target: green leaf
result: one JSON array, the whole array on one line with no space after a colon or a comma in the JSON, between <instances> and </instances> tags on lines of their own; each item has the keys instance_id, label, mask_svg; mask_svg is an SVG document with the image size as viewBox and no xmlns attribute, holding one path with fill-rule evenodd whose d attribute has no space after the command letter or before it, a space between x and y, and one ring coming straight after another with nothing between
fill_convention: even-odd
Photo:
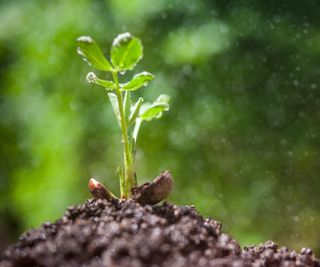
<instances>
[{"instance_id":1,"label":"green leaf","mask_svg":"<svg viewBox=\"0 0 320 267\"><path fill-rule=\"evenodd\" d=\"M143 98L140 97L133 107L129 118L128 125L131 125L135 121L139 114L140 109L143 102Z\"/></svg>"},{"instance_id":2,"label":"green leaf","mask_svg":"<svg viewBox=\"0 0 320 267\"><path fill-rule=\"evenodd\" d=\"M138 117L136 120L136 122L133 130L132 137L133 142L131 143L133 144L132 148L133 150L131 151L135 151L136 147L137 139L139 132L142 122L142 120Z\"/></svg>"},{"instance_id":3,"label":"green leaf","mask_svg":"<svg viewBox=\"0 0 320 267\"><path fill-rule=\"evenodd\" d=\"M115 114L120 128L121 128L121 121L120 112L119 108L117 95L113 93L108 93L108 96L112 106L113 110Z\"/></svg>"},{"instance_id":4,"label":"green leaf","mask_svg":"<svg viewBox=\"0 0 320 267\"><path fill-rule=\"evenodd\" d=\"M122 71L131 70L139 61L143 55L143 48L140 40L127 32L117 36L114 40L112 44L111 53L111 61L113 65L118 71Z\"/></svg>"},{"instance_id":5,"label":"green leaf","mask_svg":"<svg viewBox=\"0 0 320 267\"><path fill-rule=\"evenodd\" d=\"M131 94L131 92L130 91L126 91L125 94L123 102L125 103L123 103L124 107L124 113L126 117L129 117L131 105L132 105Z\"/></svg>"},{"instance_id":6,"label":"green leaf","mask_svg":"<svg viewBox=\"0 0 320 267\"><path fill-rule=\"evenodd\" d=\"M89 83L93 83L101 86L107 89L108 90L115 90L116 88L116 86L114 82L106 80L100 79L92 72L89 72L86 77L86 79Z\"/></svg>"},{"instance_id":7,"label":"green leaf","mask_svg":"<svg viewBox=\"0 0 320 267\"><path fill-rule=\"evenodd\" d=\"M125 90L133 91L138 89L143 86L147 86L148 82L154 79L154 75L150 73L146 72L141 72L143 73L136 74L132 79L132 80L127 83L123 84L121 84L122 89Z\"/></svg>"},{"instance_id":8,"label":"green leaf","mask_svg":"<svg viewBox=\"0 0 320 267\"><path fill-rule=\"evenodd\" d=\"M152 103L153 104L147 103L143 104L141 107L140 111L140 115L139 117L143 120L149 121L155 118L159 118L161 117L163 112L169 110L169 105L168 103L170 99L169 96L165 95L160 95L157 100Z\"/></svg>"},{"instance_id":9,"label":"green leaf","mask_svg":"<svg viewBox=\"0 0 320 267\"><path fill-rule=\"evenodd\" d=\"M96 68L100 70L107 71L111 71L113 70L111 65L107 59L104 56L98 45L91 37L87 36L81 36L76 40L78 45L77 51L80 55L84 57L85 60Z\"/></svg>"}]
</instances>

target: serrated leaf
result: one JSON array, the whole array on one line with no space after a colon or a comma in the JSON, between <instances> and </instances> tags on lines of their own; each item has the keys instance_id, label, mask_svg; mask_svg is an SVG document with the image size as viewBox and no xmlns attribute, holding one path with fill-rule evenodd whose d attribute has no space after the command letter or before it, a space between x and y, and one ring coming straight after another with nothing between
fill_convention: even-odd
<instances>
[{"instance_id":1,"label":"serrated leaf","mask_svg":"<svg viewBox=\"0 0 320 267\"><path fill-rule=\"evenodd\" d=\"M143 55L143 47L140 40L127 32L117 36L114 40L112 44L111 53L111 61L113 65L117 70L122 71L130 70L139 62Z\"/></svg>"},{"instance_id":2,"label":"serrated leaf","mask_svg":"<svg viewBox=\"0 0 320 267\"><path fill-rule=\"evenodd\" d=\"M81 36L76 40L78 45L77 51L80 55L84 57L85 60L96 68L100 70L107 71L111 71L113 70L111 65L107 59L106 59L97 43L89 36Z\"/></svg>"},{"instance_id":3,"label":"serrated leaf","mask_svg":"<svg viewBox=\"0 0 320 267\"><path fill-rule=\"evenodd\" d=\"M140 109L143 102L143 98L140 97L133 107L129 118L128 125L131 125L135 121L139 114Z\"/></svg>"},{"instance_id":4,"label":"serrated leaf","mask_svg":"<svg viewBox=\"0 0 320 267\"><path fill-rule=\"evenodd\" d=\"M125 94L123 102L125 117L129 117L131 106L132 104L131 95L130 91L126 91Z\"/></svg>"},{"instance_id":5,"label":"serrated leaf","mask_svg":"<svg viewBox=\"0 0 320 267\"><path fill-rule=\"evenodd\" d=\"M113 110L115 114L120 128L121 128L121 121L120 112L119 108L117 95L113 93L108 93L108 96L112 106Z\"/></svg>"},{"instance_id":6,"label":"serrated leaf","mask_svg":"<svg viewBox=\"0 0 320 267\"><path fill-rule=\"evenodd\" d=\"M154 79L154 75L150 73L146 72L141 72L143 73L136 74L132 79L132 80L127 83L123 84L121 84L121 88L124 90L134 91L142 87L143 86L147 86L148 82Z\"/></svg>"},{"instance_id":7,"label":"serrated leaf","mask_svg":"<svg viewBox=\"0 0 320 267\"><path fill-rule=\"evenodd\" d=\"M169 110L169 105L168 103L170 98L166 95L161 95L157 98L158 99L151 104L149 103L142 104L140 111L140 116L141 120L144 120L149 121L155 118L159 118L161 117L163 112Z\"/></svg>"},{"instance_id":8,"label":"serrated leaf","mask_svg":"<svg viewBox=\"0 0 320 267\"><path fill-rule=\"evenodd\" d=\"M89 83L93 83L101 86L107 89L108 90L115 90L116 88L116 86L114 82L106 80L100 79L92 72L89 72L86 77L86 79Z\"/></svg>"},{"instance_id":9,"label":"serrated leaf","mask_svg":"<svg viewBox=\"0 0 320 267\"><path fill-rule=\"evenodd\" d=\"M142 120L150 121L151 120L155 118L160 118L162 115L163 111L165 111L169 110L169 105L164 103L160 103L162 104L154 104L146 108L145 112L140 116Z\"/></svg>"}]
</instances>

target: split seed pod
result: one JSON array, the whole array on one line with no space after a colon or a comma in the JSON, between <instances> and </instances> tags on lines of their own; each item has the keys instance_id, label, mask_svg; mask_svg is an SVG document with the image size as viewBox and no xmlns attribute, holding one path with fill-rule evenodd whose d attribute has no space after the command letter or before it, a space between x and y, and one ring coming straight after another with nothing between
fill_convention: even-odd
<instances>
[{"instance_id":1,"label":"split seed pod","mask_svg":"<svg viewBox=\"0 0 320 267\"><path fill-rule=\"evenodd\" d=\"M146 183L140 186L132 188L132 199L143 205L149 204L152 205L156 204L161 201L165 199L169 194L171 191L173 183L173 179L169 171L164 171L157 177L156 177L152 183Z\"/></svg>"},{"instance_id":2,"label":"split seed pod","mask_svg":"<svg viewBox=\"0 0 320 267\"><path fill-rule=\"evenodd\" d=\"M88 186L91 193L96 199L104 199L111 200L116 198L104 185L93 178L92 177L89 181L89 182Z\"/></svg>"}]
</instances>

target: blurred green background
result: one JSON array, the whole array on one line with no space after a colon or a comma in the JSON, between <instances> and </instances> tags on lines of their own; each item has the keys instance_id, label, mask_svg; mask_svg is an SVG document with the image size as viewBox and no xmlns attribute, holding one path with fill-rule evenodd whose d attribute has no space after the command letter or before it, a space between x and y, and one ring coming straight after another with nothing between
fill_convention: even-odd
<instances>
[{"instance_id":1,"label":"blurred green background","mask_svg":"<svg viewBox=\"0 0 320 267\"><path fill-rule=\"evenodd\" d=\"M97 177L115 192L119 191L116 169L122 160L120 136L112 111L104 90L85 81L86 73L93 70L77 55L75 39L81 35L90 35L99 42L107 56L112 40L117 34L128 31L140 38L144 46L144 58L135 72L145 70L156 74L156 80L133 96L143 95L147 101L154 100L161 92L171 95L171 110L158 120L143 125L138 145L137 164L139 182L150 181L163 170L170 169L175 179L175 186L169 200L180 205L194 204L201 214L221 220L225 231L231 233L243 246L272 239L280 244L296 249L307 245L320 253L320 91L320 3L316 1L244 1L138 0L130 1L108 0L0 1L0 244L0 248L15 240L20 233L30 227L35 227L46 221L52 221L61 216L67 206L84 202L89 196L87 184L89 177ZM132 72L124 77L123 81L133 76Z\"/></svg>"}]
</instances>

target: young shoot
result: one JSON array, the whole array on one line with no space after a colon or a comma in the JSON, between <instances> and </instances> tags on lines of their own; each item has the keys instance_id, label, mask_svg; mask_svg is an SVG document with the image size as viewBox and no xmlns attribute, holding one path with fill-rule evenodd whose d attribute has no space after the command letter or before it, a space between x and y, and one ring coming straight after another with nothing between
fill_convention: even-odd
<instances>
[{"instance_id":1,"label":"young shoot","mask_svg":"<svg viewBox=\"0 0 320 267\"><path fill-rule=\"evenodd\" d=\"M120 185L121 198L127 198L131 197L132 189L137 188L136 172L134 167L136 146L139 130L143 122L160 118L164 111L169 111L169 97L166 95L161 95L152 103L144 103L144 99L140 96L135 103L132 103L131 94L135 91L146 86L150 81L154 79L154 75L145 71L134 75L130 81L126 82L120 82L118 77L133 69L143 56L143 47L141 41L136 37L127 32L119 35L113 40L110 53L110 60L106 59L97 43L90 36L82 36L77 39L77 52L92 66L98 70L111 73L112 80L107 80L99 78L95 73L89 72L86 77L88 82L96 84L105 88L118 122L122 137L124 165L119 167ZM114 195L105 192L103 187L94 180L90 180L89 186L91 191L96 195L104 195L110 197ZM162 179L158 179L155 184L159 184ZM150 192L157 191L151 188ZM168 182L168 177L163 180ZM163 177L167 177L166 173Z\"/></svg>"}]
</instances>

